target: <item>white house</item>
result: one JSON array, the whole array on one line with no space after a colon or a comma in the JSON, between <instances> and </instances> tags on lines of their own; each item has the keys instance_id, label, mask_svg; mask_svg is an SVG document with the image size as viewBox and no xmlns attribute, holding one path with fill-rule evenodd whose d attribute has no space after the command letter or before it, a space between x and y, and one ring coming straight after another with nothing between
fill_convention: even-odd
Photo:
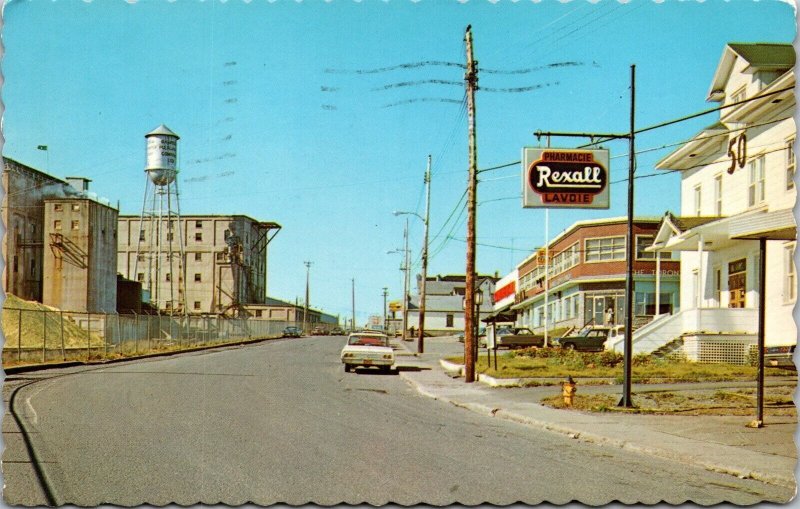
<instances>
[{"instance_id":1,"label":"white house","mask_svg":"<svg viewBox=\"0 0 800 509\"><path fill-rule=\"evenodd\" d=\"M796 242L796 225L792 211L796 200L794 143L796 135L794 116L795 54L792 44L730 43L725 48L713 78L707 101L720 104L719 119L659 162L657 169L681 172L681 215L666 213L650 251L680 252L680 312L670 317L660 317L633 337L636 353L652 351L678 337L683 338L683 350L694 360L715 361L745 356L755 342L758 329L758 309L761 303L760 273L761 245L763 238L766 268L764 296L766 345L795 345L797 330L792 315L797 295L797 277L793 259Z\"/></svg>"}]
</instances>

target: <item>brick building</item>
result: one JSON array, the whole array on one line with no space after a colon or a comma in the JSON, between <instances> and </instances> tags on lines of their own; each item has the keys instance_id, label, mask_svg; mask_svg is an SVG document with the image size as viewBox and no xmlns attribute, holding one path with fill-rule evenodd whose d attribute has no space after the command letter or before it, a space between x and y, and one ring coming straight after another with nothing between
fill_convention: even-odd
<instances>
[{"instance_id":1,"label":"brick building","mask_svg":"<svg viewBox=\"0 0 800 509\"><path fill-rule=\"evenodd\" d=\"M515 303L510 307L517 312L517 322L539 332L544 330L546 316L548 329L606 323L625 324L626 239L627 217L605 219L576 222L548 244L549 263L546 258L544 249L540 249L518 264ZM644 250L653 243L660 219L639 218L634 220L634 236L636 244L636 257L633 264L634 278L634 326L648 321L656 314L674 312L679 306L679 262L668 255L659 255Z\"/></svg>"}]
</instances>

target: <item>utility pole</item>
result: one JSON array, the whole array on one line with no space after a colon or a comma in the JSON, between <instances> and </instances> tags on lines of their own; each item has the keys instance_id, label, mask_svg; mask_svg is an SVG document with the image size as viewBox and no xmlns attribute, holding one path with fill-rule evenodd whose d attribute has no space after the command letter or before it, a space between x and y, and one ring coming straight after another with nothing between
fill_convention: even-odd
<instances>
[{"instance_id":1,"label":"utility pole","mask_svg":"<svg viewBox=\"0 0 800 509\"><path fill-rule=\"evenodd\" d=\"M310 271L310 267L313 263L309 261L304 261L304 265L306 266L307 272L305 294L305 308L303 320L303 333L306 334L307 330L306 331L308 317L309 307L309 291Z\"/></svg>"},{"instance_id":2,"label":"utility pole","mask_svg":"<svg viewBox=\"0 0 800 509\"><path fill-rule=\"evenodd\" d=\"M383 286L383 293L382 291L383 299L383 315L384 321L383 319L384 332L388 335L388 315L387 304L388 288Z\"/></svg>"},{"instance_id":3,"label":"utility pole","mask_svg":"<svg viewBox=\"0 0 800 509\"><path fill-rule=\"evenodd\" d=\"M424 327L426 303L426 287L428 256L428 237L429 231L430 209L431 173L431 155L428 155L428 161L424 181L426 185L426 203L424 223L424 235L422 257L422 278L420 288L419 321L418 340L418 354L424 353Z\"/></svg>"},{"instance_id":4,"label":"utility pole","mask_svg":"<svg viewBox=\"0 0 800 509\"><path fill-rule=\"evenodd\" d=\"M465 37L467 60L465 78L469 125L469 170L467 196L467 213L466 264L465 285L466 289L464 310L465 314L465 342L464 346L465 370L465 383L471 383L475 381L475 360L474 346L476 341L475 332L476 317L475 312L475 282L476 240L475 236L476 222L477 158L475 116L475 92L478 80L476 63L473 58L473 51L471 25L467 25Z\"/></svg>"},{"instance_id":5,"label":"utility pole","mask_svg":"<svg viewBox=\"0 0 800 509\"><path fill-rule=\"evenodd\" d=\"M355 293L354 278L351 278L351 292L352 310L351 327L351 331L356 329L355 328Z\"/></svg>"},{"instance_id":6,"label":"utility pole","mask_svg":"<svg viewBox=\"0 0 800 509\"><path fill-rule=\"evenodd\" d=\"M409 222L408 217L406 217L406 221L404 233L404 285L402 311L402 325L403 329L402 334L402 339L404 342L407 338L407 312L409 277L410 270L409 263L409 251L408 244L409 230L408 232Z\"/></svg>"}]
</instances>

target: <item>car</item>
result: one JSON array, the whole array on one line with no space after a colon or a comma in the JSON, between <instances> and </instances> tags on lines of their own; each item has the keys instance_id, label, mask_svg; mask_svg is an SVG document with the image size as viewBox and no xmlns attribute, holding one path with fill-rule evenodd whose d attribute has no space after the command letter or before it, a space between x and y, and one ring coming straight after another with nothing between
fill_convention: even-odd
<instances>
[{"instance_id":1,"label":"car","mask_svg":"<svg viewBox=\"0 0 800 509\"><path fill-rule=\"evenodd\" d=\"M544 334L536 334L527 327L517 327L513 328L502 328L495 331L495 342L498 348L504 347L509 348L540 347L544 346Z\"/></svg>"},{"instance_id":2,"label":"car","mask_svg":"<svg viewBox=\"0 0 800 509\"><path fill-rule=\"evenodd\" d=\"M478 333L478 337L479 347L486 347L486 327L480 327ZM462 330L457 336L458 342L465 343L465 334Z\"/></svg>"},{"instance_id":3,"label":"car","mask_svg":"<svg viewBox=\"0 0 800 509\"><path fill-rule=\"evenodd\" d=\"M388 373L391 369L395 362L393 350L390 345L388 336L382 333L376 332L360 332L350 334L346 343L341 352L341 360L344 365L344 371L349 372L358 367L377 367L382 371Z\"/></svg>"},{"instance_id":4,"label":"car","mask_svg":"<svg viewBox=\"0 0 800 509\"><path fill-rule=\"evenodd\" d=\"M286 338L287 337L300 338L302 335L301 331L298 327L292 326L288 326L282 330L282 337Z\"/></svg>"},{"instance_id":5,"label":"car","mask_svg":"<svg viewBox=\"0 0 800 509\"><path fill-rule=\"evenodd\" d=\"M796 366L793 361L793 355L796 345L785 345L781 346L775 346L765 347L764 360L764 367L773 367L791 370L796 370Z\"/></svg>"},{"instance_id":6,"label":"car","mask_svg":"<svg viewBox=\"0 0 800 509\"><path fill-rule=\"evenodd\" d=\"M326 329L321 326L317 326L312 329L312 330L311 334L315 336L327 335L328 333Z\"/></svg>"},{"instance_id":7,"label":"car","mask_svg":"<svg viewBox=\"0 0 800 509\"><path fill-rule=\"evenodd\" d=\"M558 347L571 350L593 352L599 352L606 349L606 342L609 340L615 340L623 335L623 326L586 326L576 334L554 339L552 343L554 347Z\"/></svg>"},{"instance_id":8,"label":"car","mask_svg":"<svg viewBox=\"0 0 800 509\"><path fill-rule=\"evenodd\" d=\"M344 330L339 327L335 327L331 329L330 334L331 335L344 335Z\"/></svg>"}]
</instances>

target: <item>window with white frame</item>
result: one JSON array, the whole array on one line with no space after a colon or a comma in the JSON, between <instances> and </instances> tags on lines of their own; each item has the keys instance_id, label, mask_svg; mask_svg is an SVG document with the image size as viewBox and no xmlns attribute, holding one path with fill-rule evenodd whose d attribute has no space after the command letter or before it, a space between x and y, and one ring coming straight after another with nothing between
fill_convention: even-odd
<instances>
[{"instance_id":1,"label":"window with white frame","mask_svg":"<svg viewBox=\"0 0 800 509\"><path fill-rule=\"evenodd\" d=\"M731 103L737 103L746 100L747 96L746 95L746 86L743 86L731 95Z\"/></svg>"},{"instance_id":2,"label":"window with white frame","mask_svg":"<svg viewBox=\"0 0 800 509\"><path fill-rule=\"evenodd\" d=\"M748 205L753 206L762 203L765 199L765 157L762 155L749 162L749 175L748 198Z\"/></svg>"},{"instance_id":3,"label":"window with white frame","mask_svg":"<svg viewBox=\"0 0 800 509\"><path fill-rule=\"evenodd\" d=\"M792 302L796 300L797 292L797 283L796 270L794 262L794 258L795 244L784 246L784 290L783 294L784 298L784 302Z\"/></svg>"},{"instance_id":4,"label":"window with white frame","mask_svg":"<svg viewBox=\"0 0 800 509\"><path fill-rule=\"evenodd\" d=\"M550 266L550 274L555 275L559 274L577 265L579 261L579 245L577 242L553 257Z\"/></svg>"},{"instance_id":5,"label":"window with white frame","mask_svg":"<svg viewBox=\"0 0 800 509\"><path fill-rule=\"evenodd\" d=\"M786 160L786 190L794 188L794 184L795 168L796 166L794 149L793 146L796 139L793 138L786 141L785 147L786 155L785 162Z\"/></svg>"},{"instance_id":6,"label":"window with white frame","mask_svg":"<svg viewBox=\"0 0 800 509\"><path fill-rule=\"evenodd\" d=\"M650 235L636 235L636 258L641 260L646 259L656 259L656 252L651 252L645 251L646 248L651 246L654 240L654 236Z\"/></svg>"},{"instance_id":7,"label":"window with white frame","mask_svg":"<svg viewBox=\"0 0 800 509\"><path fill-rule=\"evenodd\" d=\"M694 186L693 198L694 196L694 206L693 210L695 216L702 216L701 212L702 200L701 202L702 194L702 189L700 185Z\"/></svg>"},{"instance_id":8,"label":"window with white frame","mask_svg":"<svg viewBox=\"0 0 800 509\"><path fill-rule=\"evenodd\" d=\"M591 262L625 260L626 243L624 235L619 237L595 238L590 238L585 240L585 262Z\"/></svg>"},{"instance_id":9,"label":"window with white frame","mask_svg":"<svg viewBox=\"0 0 800 509\"><path fill-rule=\"evenodd\" d=\"M714 215L718 216L722 216L722 175L715 175L714 182Z\"/></svg>"}]
</instances>

